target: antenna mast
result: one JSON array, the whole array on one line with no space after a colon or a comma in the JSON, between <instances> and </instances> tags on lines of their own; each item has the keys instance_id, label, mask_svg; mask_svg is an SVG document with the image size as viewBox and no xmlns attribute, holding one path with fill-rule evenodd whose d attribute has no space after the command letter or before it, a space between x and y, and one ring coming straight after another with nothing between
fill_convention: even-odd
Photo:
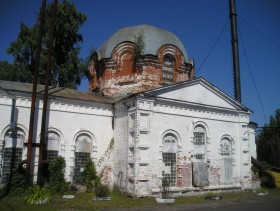
<instances>
[{"instance_id":1,"label":"antenna mast","mask_svg":"<svg viewBox=\"0 0 280 211\"><path fill-rule=\"evenodd\" d=\"M235 0L229 0L230 9L230 13L231 29L231 38L232 48L233 60L234 78L234 83L235 99L239 102L241 103L241 90L240 75L239 56L238 43L237 24L236 16L237 16L235 8Z\"/></svg>"}]
</instances>

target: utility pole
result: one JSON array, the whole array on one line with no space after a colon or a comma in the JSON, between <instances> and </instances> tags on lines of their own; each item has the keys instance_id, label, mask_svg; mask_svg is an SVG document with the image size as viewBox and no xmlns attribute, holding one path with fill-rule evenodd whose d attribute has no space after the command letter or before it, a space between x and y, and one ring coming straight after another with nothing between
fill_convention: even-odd
<instances>
[{"instance_id":1,"label":"utility pole","mask_svg":"<svg viewBox=\"0 0 280 211\"><path fill-rule=\"evenodd\" d=\"M46 137L45 128L46 130L46 121L47 113L48 101L49 81L52 63L53 48L53 44L55 28L56 13L57 5L57 0L54 0L52 12L51 28L50 35L49 47L48 52L47 67L45 79L44 99L43 104L42 118L41 131L40 141L39 150L39 154L38 173L37 183L42 185L43 181L42 173L43 167L43 161L44 145Z\"/></svg>"},{"instance_id":2,"label":"utility pole","mask_svg":"<svg viewBox=\"0 0 280 211\"><path fill-rule=\"evenodd\" d=\"M26 176L25 181L28 186L30 184L31 158L32 151L33 137L34 120L35 116L35 107L36 103L37 87L38 82L39 68L41 51L42 39L45 16L46 0L42 0L42 2L40 14L40 24L38 37L36 49L35 65L34 70L33 84L32 97L30 115L29 132L28 136L27 149L26 172Z\"/></svg>"},{"instance_id":3,"label":"utility pole","mask_svg":"<svg viewBox=\"0 0 280 211\"><path fill-rule=\"evenodd\" d=\"M239 57L238 42L237 23L236 16L237 16L235 8L235 0L229 0L230 10L230 15L229 15L231 23L231 38L232 48L233 60L234 78L234 83L235 99L239 102L241 103L241 89L240 74Z\"/></svg>"}]
</instances>

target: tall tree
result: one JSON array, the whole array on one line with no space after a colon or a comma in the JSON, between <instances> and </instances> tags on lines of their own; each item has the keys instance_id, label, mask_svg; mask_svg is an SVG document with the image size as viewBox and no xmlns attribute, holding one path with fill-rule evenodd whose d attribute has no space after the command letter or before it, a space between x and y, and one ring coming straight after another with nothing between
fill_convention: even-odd
<instances>
[{"instance_id":1,"label":"tall tree","mask_svg":"<svg viewBox=\"0 0 280 211\"><path fill-rule=\"evenodd\" d=\"M86 59L79 58L80 44L83 40L82 34L78 32L79 29L86 20L86 16L77 10L74 4L68 0L64 0L60 3L58 3L55 27L54 43L53 44L54 47L52 63L52 72L50 78L50 84L54 86L73 88L77 88L86 72L85 67ZM34 69L36 50L36 42L39 30L39 15L37 15L37 21L31 28L22 23L20 26L20 31L17 39L13 42L11 44L7 51L10 54L14 57L14 61L11 66L4 62L0 68L0 75L1 79L12 80L22 82L32 82L32 77L29 77L34 74ZM46 11L45 27L43 33L43 39L38 81L40 84L44 84L45 73L50 34L52 10L52 3L47 6ZM6 74L2 74L4 66Z\"/></svg>"},{"instance_id":2,"label":"tall tree","mask_svg":"<svg viewBox=\"0 0 280 211\"><path fill-rule=\"evenodd\" d=\"M30 82L31 79L32 81L32 74L31 72L17 71L23 69L21 64L11 64L6 61L0 61L0 80L16 81L25 82Z\"/></svg>"},{"instance_id":3,"label":"tall tree","mask_svg":"<svg viewBox=\"0 0 280 211\"><path fill-rule=\"evenodd\" d=\"M258 160L263 161L264 161L272 166L276 166L280 167L280 109L275 110L275 115L270 117L270 121L269 123L264 125L262 132L258 135L256 143L257 145L257 156Z\"/></svg>"}]
</instances>

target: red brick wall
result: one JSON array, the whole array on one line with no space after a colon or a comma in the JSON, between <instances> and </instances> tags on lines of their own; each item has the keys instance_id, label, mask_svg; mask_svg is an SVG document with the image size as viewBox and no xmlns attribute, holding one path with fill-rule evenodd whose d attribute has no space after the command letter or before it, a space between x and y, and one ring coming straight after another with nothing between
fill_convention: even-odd
<instances>
[{"instance_id":1,"label":"red brick wall","mask_svg":"<svg viewBox=\"0 0 280 211\"><path fill-rule=\"evenodd\" d=\"M158 55L147 55L139 56L139 58L135 58L134 53L135 46L134 43L128 42L123 42L115 47L112 52L112 56L113 57L99 60L96 51L93 55L89 65L89 71L91 78L89 81L89 91L94 91L102 94L111 96L114 95L119 95L138 92L156 88L162 86L162 67L164 55L168 54L172 55L175 60L173 75L173 84L194 78L194 72L192 64L186 63L184 61L184 57L180 50L176 46L170 45L163 45L158 51Z\"/></svg>"}]
</instances>

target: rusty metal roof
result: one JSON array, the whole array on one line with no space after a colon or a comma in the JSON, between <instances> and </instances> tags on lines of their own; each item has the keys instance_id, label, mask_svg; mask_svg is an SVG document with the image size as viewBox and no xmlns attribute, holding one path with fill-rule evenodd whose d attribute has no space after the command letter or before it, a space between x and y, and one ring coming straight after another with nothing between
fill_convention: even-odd
<instances>
[{"instance_id":1,"label":"rusty metal roof","mask_svg":"<svg viewBox=\"0 0 280 211\"><path fill-rule=\"evenodd\" d=\"M122 98L120 97L112 97L97 95L97 94L84 91L79 91L77 90L60 87L51 87L50 85L49 90L49 96L71 99L89 101L97 102L102 103L108 103L110 104L114 103L120 99ZM28 83L23 83L7 81L1 81L0 79L0 87L6 91L9 92L17 92L32 93L33 85ZM37 88L37 93L41 95L45 94L44 93L44 85L38 85Z\"/></svg>"}]
</instances>

